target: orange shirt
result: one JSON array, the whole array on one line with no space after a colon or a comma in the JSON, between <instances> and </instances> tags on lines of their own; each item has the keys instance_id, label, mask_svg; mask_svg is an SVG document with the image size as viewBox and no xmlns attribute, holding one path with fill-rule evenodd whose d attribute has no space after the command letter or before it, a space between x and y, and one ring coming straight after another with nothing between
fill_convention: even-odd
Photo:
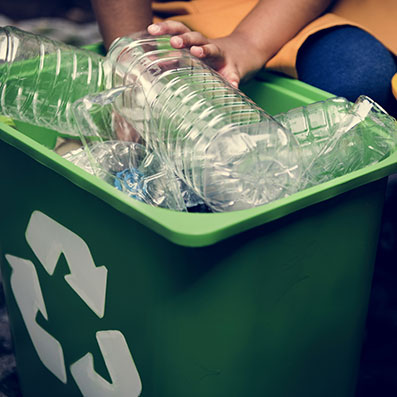
<instances>
[{"instance_id":1,"label":"orange shirt","mask_svg":"<svg viewBox=\"0 0 397 397\"><path fill-rule=\"evenodd\" d=\"M336 3L332 11L336 14L350 21L356 22L368 30L396 55L397 55L397 0L344 0Z\"/></svg>"},{"instance_id":2,"label":"orange shirt","mask_svg":"<svg viewBox=\"0 0 397 397\"><path fill-rule=\"evenodd\" d=\"M385 44L397 56L397 0L339 0L328 13L323 15L307 25L291 40L283 46L279 52L268 62L267 67L287 74L293 77L297 77L295 66L296 58L299 48L310 35L320 30L339 25L351 25L358 26L368 31ZM229 34L256 4L258 0L192 0L190 1L153 1L153 8L155 15L155 20L170 18L183 22L193 30L197 30L212 38Z\"/></svg>"}]
</instances>

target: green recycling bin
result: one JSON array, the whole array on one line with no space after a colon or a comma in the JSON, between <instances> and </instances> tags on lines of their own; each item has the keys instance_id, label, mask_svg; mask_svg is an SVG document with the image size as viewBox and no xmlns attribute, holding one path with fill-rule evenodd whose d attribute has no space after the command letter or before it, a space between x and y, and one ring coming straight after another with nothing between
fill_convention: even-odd
<instances>
[{"instance_id":1,"label":"green recycling bin","mask_svg":"<svg viewBox=\"0 0 397 397\"><path fill-rule=\"evenodd\" d=\"M31 132L29 125L21 124L15 127L0 123L0 171L2 186L0 202L0 260L20 381L24 397L128 397L238 397L353 397L354 393L387 177L397 169L397 153L377 164L264 206L242 211L215 214L179 213L150 206L132 199L62 158L52 150L53 136ZM326 98L329 94L301 83L265 72L243 89L271 114Z\"/></svg>"}]
</instances>

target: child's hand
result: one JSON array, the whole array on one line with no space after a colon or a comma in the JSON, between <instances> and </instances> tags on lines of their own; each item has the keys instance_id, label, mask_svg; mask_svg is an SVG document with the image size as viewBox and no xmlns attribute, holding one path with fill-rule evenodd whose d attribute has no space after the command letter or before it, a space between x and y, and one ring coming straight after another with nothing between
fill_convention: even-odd
<instances>
[{"instance_id":1,"label":"child's hand","mask_svg":"<svg viewBox=\"0 0 397 397\"><path fill-rule=\"evenodd\" d=\"M228 36L217 39L209 39L200 33L191 30L181 22L169 20L168 21L150 25L147 30L151 35L161 35L168 34L172 36L170 42L173 47L177 49L185 48L189 49L191 54L201 59L215 70L234 86L237 87L242 79L257 71L263 65L259 62L255 63L256 58L249 54L246 44L239 36Z\"/></svg>"}]
</instances>

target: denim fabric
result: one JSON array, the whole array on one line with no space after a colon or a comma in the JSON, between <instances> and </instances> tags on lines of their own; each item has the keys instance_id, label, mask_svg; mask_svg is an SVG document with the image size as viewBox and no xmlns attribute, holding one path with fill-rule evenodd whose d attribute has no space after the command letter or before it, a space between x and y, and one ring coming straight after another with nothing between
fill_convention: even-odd
<instances>
[{"instance_id":1,"label":"denim fabric","mask_svg":"<svg viewBox=\"0 0 397 397\"><path fill-rule=\"evenodd\" d=\"M397 71L395 57L378 40L368 33L356 27L348 26L341 26L319 32L310 37L300 49L297 60L297 70L299 79L309 84L353 101L360 95L365 94L377 102L387 110L394 112L390 109L396 101L392 98L391 85L391 78Z\"/></svg>"}]
</instances>

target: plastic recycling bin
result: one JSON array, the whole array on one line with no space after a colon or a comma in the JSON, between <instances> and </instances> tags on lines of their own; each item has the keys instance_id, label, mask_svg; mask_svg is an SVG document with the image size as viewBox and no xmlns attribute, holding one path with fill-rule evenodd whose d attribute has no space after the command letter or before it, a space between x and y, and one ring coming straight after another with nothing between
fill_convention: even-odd
<instances>
[{"instance_id":1,"label":"plastic recycling bin","mask_svg":"<svg viewBox=\"0 0 397 397\"><path fill-rule=\"evenodd\" d=\"M54 143L53 134L33 133L29 125L18 123L17 128L1 123L0 128L0 171L2 186L0 201L0 260L21 386L25 397L126 396L165 397L302 397L352 397L354 393L387 177L397 169L397 153L379 163L264 206L242 211L212 214L186 214L152 207L132 199L70 163L51 150ZM269 112L276 113L326 98L329 94L296 81L265 73L245 87L246 92Z\"/></svg>"}]
</instances>

